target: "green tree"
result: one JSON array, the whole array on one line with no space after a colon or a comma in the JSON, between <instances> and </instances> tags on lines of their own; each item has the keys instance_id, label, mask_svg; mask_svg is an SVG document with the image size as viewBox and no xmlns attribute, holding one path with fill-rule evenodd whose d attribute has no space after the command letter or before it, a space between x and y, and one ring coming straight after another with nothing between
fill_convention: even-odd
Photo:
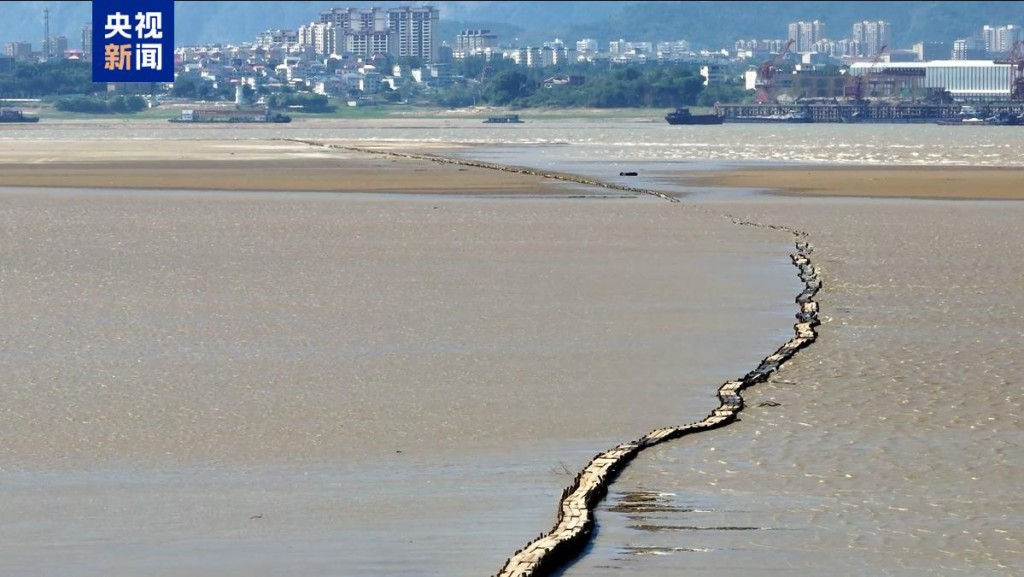
<instances>
[{"instance_id":1,"label":"green tree","mask_svg":"<svg viewBox=\"0 0 1024 577\"><path fill-rule=\"evenodd\" d=\"M424 64L422 58L411 56L404 56L397 59L396 63L404 70L422 68Z\"/></svg>"},{"instance_id":2,"label":"green tree","mask_svg":"<svg viewBox=\"0 0 1024 577\"><path fill-rule=\"evenodd\" d=\"M717 103L739 103L753 98L754 92L745 88L741 83L726 83L707 87L702 90L697 100L697 104L701 106L712 106Z\"/></svg>"},{"instance_id":3,"label":"green tree","mask_svg":"<svg viewBox=\"0 0 1024 577\"><path fill-rule=\"evenodd\" d=\"M106 83L93 83L91 79L91 68L87 62L61 59L40 63L30 63L20 62L16 64L13 73L0 74L0 97L17 98L27 98L77 94L90 94L106 90Z\"/></svg>"},{"instance_id":4,"label":"green tree","mask_svg":"<svg viewBox=\"0 0 1024 577\"><path fill-rule=\"evenodd\" d=\"M476 103L477 96L475 90L462 86L455 86L442 92L438 92L434 98L434 102L439 105L448 108L460 108L472 106Z\"/></svg>"},{"instance_id":5,"label":"green tree","mask_svg":"<svg viewBox=\"0 0 1024 577\"><path fill-rule=\"evenodd\" d=\"M137 95L126 96L120 95L110 98L78 95L58 98L53 104L56 109L62 111L105 114L117 114L137 112L146 108L147 104L145 99Z\"/></svg>"},{"instance_id":6,"label":"green tree","mask_svg":"<svg viewBox=\"0 0 1024 577\"><path fill-rule=\"evenodd\" d=\"M214 99L215 95L215 91L209 83L201 82L195 86L195 99L205 101Z\"/></svg>"},{"instance_id":7,"label":"green tree","mask_svg":"<svg viewBox=\"0 0 1024 577\"><path fill-rule=\"evenodd\" d=\"M179 77L174 82L170 92L172 96L180 98L195 98L197 93L197 83L192 79L184 77Z\"/></svg>"},{"instance_id":8,"label":"green tree","mask_svg":"<svg viewBox=\"0 0 1024 577\"><path fill-rule=\"evenodd\" d=\"M273 108L292 108L302 112L320 113L334 111L334 106L329 105L329 98L324 95L305 93L299 93L285 94L272 95L267 102Z\"/></svg>"},{"instance_id":9,"label":"green tree","mask_svg":"<svg viewBox=\"0 0 1024 577\"><path fill-rule=\"evenodd\" d=\"M529 79L525 74L517 70L506 70L496 74L483 90L480 96L488 103L500 106L509 105L518 99L528 97L532 92Z\"/></svg>"}]
</instances>

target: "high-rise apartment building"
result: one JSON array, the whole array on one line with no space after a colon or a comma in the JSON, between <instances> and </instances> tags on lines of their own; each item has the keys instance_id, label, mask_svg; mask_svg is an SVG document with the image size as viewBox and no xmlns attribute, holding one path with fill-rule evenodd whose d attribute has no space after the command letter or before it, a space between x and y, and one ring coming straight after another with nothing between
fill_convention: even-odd
<instances>
[{"instance_id":1,"label":"high-rise apartment building","mask_svg":"<svg viewBox=\"0 0 1024 577\"><path fill-rule=\"evenodd\" d=\"M998 26L991 26L986 25L982 28L981 37L984 44L986 52L991 56L997 56L1005 54L1012 50L1014 43L1019 41L1024 40L1024 30L1019 26L1012 25Z\"/></svg>"},{"instance_id":2,"label":"high-rise apartment building","mask_svg":"<svg viewBox=\"0 0 1024 577\"><path fill-rule=\"evenodd\" d=\"M427 6L407 6L384 9L375 7L367 9L355 8L334 8L321 12L319 23L333 38L324 41L325 47L330 46L338 53L350 54L358 57L369 58L378 53L388 53L397 57L416 57L428 63L437 60L440 43L437 33L439 18L438 8ZM325 54L318 49L318 54Z\"/></svg>"},{"instance_id":3,"label":"high-rise apartment building","mask_svg":"<svg viewBox=\"0 0 1024 577\"><path fill-rule=\"evenodd\" d=\"M90 22L82 28L81 35L81 41L82 59L87 62L92 60L92 55L93 51L92 46L92 26Z\"/></svg>"},{"instance_id":4,"label":"high-rise apartment building","mask_svg":"<svg viewBox=\"0 0 1024 577\"><path fill-rule=\"evenodd\" d=\"M952 60L984 60L986 57L986 51L983 39L975 37L959 39L954 41L953 45L952 56Z\"/></svg>"},{"instance_id":5,"label":"high-rise apartment building","mask_svg":"<svg viewBox=\"0 0 1024 577\"><path fill-rule=\"evenodd\" d=\"M334 8L320 13L320 25L330 25L334 36L333 44L339 53L352 55L368 59L377 53L389 53L397 55L392 46L397 43L390 26L387 12L379 8L366 9L354 8Z\"/></svg>"},{"instance_id":6,"label":"high-rise apartment building","mask_svg":"<svg viewBox=\"0 0 1024 577\"><path fill-rule=\"evenodd\" d=\"M397 33L397 51L390 52L398 57L416 57L428 63L432 62L437 58L439 45L438 27L439 19L439 12L436 7L426 6L392 8L387 10L389 25L391 29Z\"/></svg>"},{"instance_id":7,"label":"high-rise apartment building","mask_svg":"<svg viewBox=\"0 0 1024 577\"><path fill-rule=\"evenodd\" d=\"M877 55L884 47L892 47L891 28L890 23L885 21L864 21L853 24L853 40L858 41L862 51L860 56L867 56L872 57Z\"/></svg>"},{"instance_id":8,"label":"high-rise apartment building","mask_svg":"<svg viewBox=\"0 0 1024 577\"><path fill-rule=\"evenodd\" d=\"M342 52L338 44L337 27L332 23L312 23L301 26L298 30L296 35L299 46L312 47L314 53L320 57L325 57ZM360 52L359 55L365 55Z\"/></svg>"},{"instance_id":9,"label":"high-rise apartment building","mask_svg":"<svg viewBox=\"0 0 1024 577\"><path fill-rule=\"evenodd\" d=\"M826 27L825 23L817 20L812 22L800 22L790 23L788 27L789 33L788 38L795 40L792 50L796 52L812 52L816 43L826 37L825 33Z\"/></svg>"}]
</instances>

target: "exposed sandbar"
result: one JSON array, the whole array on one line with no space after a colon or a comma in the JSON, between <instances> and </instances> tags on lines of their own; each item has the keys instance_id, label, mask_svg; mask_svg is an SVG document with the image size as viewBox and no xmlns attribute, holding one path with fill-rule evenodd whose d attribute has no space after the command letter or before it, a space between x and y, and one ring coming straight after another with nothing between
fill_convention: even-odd
<instances>
[{"instance_id":1,"label":"exposed sandbar","mask_svg":"<svg viewBox=\"0 0 1024 577\"><path fill-rule=\"evenodd\" d=\"M262 140L178 140L66 141L21 141L16 148L0 151L0 186L64 187L87 188L369 192L373 193L484 194L564 194L573 185L533 175L485 168L371 154L343 149L314 147L298 142ZM1024 199L1024 168L988 167L832 166L745 167L725 170L669 173L662 178L691 186L748 188L792 195L923 198L944 199ZM388 150L395 147L385 141L353 144L358 148ZM450 144L419 152L443 153L459 146ZM422 142L416 149L429 149L430 145Z\"/></svg>"},{"instance_id":2,"label":"exposed sandbar","mask_svg":"<svg viewBox=\"0 0 1024 577\"><path fill-rule=\"evenodd\" d=\"M838 167L833 166L813 167L790 167L745 169L685 174L686 183L691 185L762 189L782 194L828 196L930 198L935 199L1024 199L1024 169L993 167L911 167L902 166Z\"/></svg>"},{"instance_id":3,"label":"exposed sandbar","mask_svg":"<svg viewBox=\"0 0 1024 577\"><path fill-rule=\"evenodd\" d=\"M532 175L474 167L332 149L315 148L301 143L278 141L97 141L85 143L24 142L14 150L0 151L0 186L60 187L118 189L165 189L273 191L333 191L337 192L459 194L525 194L566 193L568 185Z\"/></svg>"}]
</instances>

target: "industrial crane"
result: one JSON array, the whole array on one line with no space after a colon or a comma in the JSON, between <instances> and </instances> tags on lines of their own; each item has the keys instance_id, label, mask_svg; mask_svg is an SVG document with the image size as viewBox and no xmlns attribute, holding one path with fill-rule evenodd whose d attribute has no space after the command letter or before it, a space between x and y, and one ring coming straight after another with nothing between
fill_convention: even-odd
<instances>
[{"instance_id":1,"label":"industrial crane","mask_svg":"<svg viewBox=\"0 0 1024 577\"><path fill-rule=\"evenodd\" d=\"M1014 42L1012 48L1005 58L997 59L993 61L996 64L1007 64L1011 66L1010 97L1011 101L1020 101L1024 100L1024 41L1019 40Z\"/></svg>"},{"instance_id":2,"label":"industrial crane","mask_svg":"<svg viewBox=\"0 0 1024 577\"><path fill-rule=\"evenodd\" d=\"M884 52L888 46L882 45L874 57L870 65L863 75L854 76L851 84L847 88L844 95L852 98L854 102L859 103L863 102L863 87L865 82L867 82L875 67L880 61Z\"/></svg>"},{"instance_id":3,"label":"industrial crane","mask_svg":"<svg viewBox=\"0 0 1024 577\"><path fill-rule=\"evenodd\" d=\"M790 49L795 42L795 39L789 39L782 50L781 49L774 59L767 60L761 64L757 72L757 77L755 83L756 92L755 101L762 104L774 103L778 102L772 93L772 88L774 77L786 55L789 53Z\"/></svg>"}]
</instances>

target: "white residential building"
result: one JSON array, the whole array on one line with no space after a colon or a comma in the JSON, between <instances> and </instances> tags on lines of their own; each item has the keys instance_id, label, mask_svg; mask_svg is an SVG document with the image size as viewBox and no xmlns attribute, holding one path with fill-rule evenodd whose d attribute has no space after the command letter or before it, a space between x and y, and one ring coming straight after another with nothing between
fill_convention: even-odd
<instances>
[{"instance_id":1,"label":"white residential building","mask_svg":"<svg viewBox=\"0 0 1024 577\"><path fill-rule=\"evenodd\" d=\"M885 21L864 21L853 24L853 40L860 43L861 51L858 55L863 56L872 57L881 52L883 46L892 47L892 36L890 23Z\"/></svg>"},{"instance_id":2,"label":"white residential building","mask_svg":"<svg viewBox=\"0 0 1024 577\"><path fill-rule=\"evenodd\" d=\"M700 67L700 75L704 78L703 85L708 86L720 85L727 80L729 67L723 64L707 64Z\"/></svg>"},{"instance_id":3,"label":"white residential building","mask_svg":"<svg viewBox=\"0 0 1024 577\"><path fill-rule=\"evenodd\" d=\"M1024 30L1019 26L1011 25L1000 26L984 26L982 30L981 38L984 44L986 52L990 55L997 56L1007 54L1012 48L1015 42L1024 40Z\"/></svg>"},{"instance_id":4,"label":"white residential building","mask_svg":"<svg viewBox=\"0 0 1024 577\"><path fill-rule=\"evenodd\" d=\"M788 27L789 37L795 41L793 52L813 52L815 43L825 38L826 23L816 20L812 22L801 22L790 23Z\"/></svg>"},{"instance_id":5,"label":"white residential building","mask_svg":"<svg viewBox=\"0 0 1024 577\"><path fill-rule=\"evenodd\" d=\"M596 39L589 38L583 39L576 42L576 48L577 52L581 53L594 53L599 51L598 43Z\"/></svg>"}]
</instances>

